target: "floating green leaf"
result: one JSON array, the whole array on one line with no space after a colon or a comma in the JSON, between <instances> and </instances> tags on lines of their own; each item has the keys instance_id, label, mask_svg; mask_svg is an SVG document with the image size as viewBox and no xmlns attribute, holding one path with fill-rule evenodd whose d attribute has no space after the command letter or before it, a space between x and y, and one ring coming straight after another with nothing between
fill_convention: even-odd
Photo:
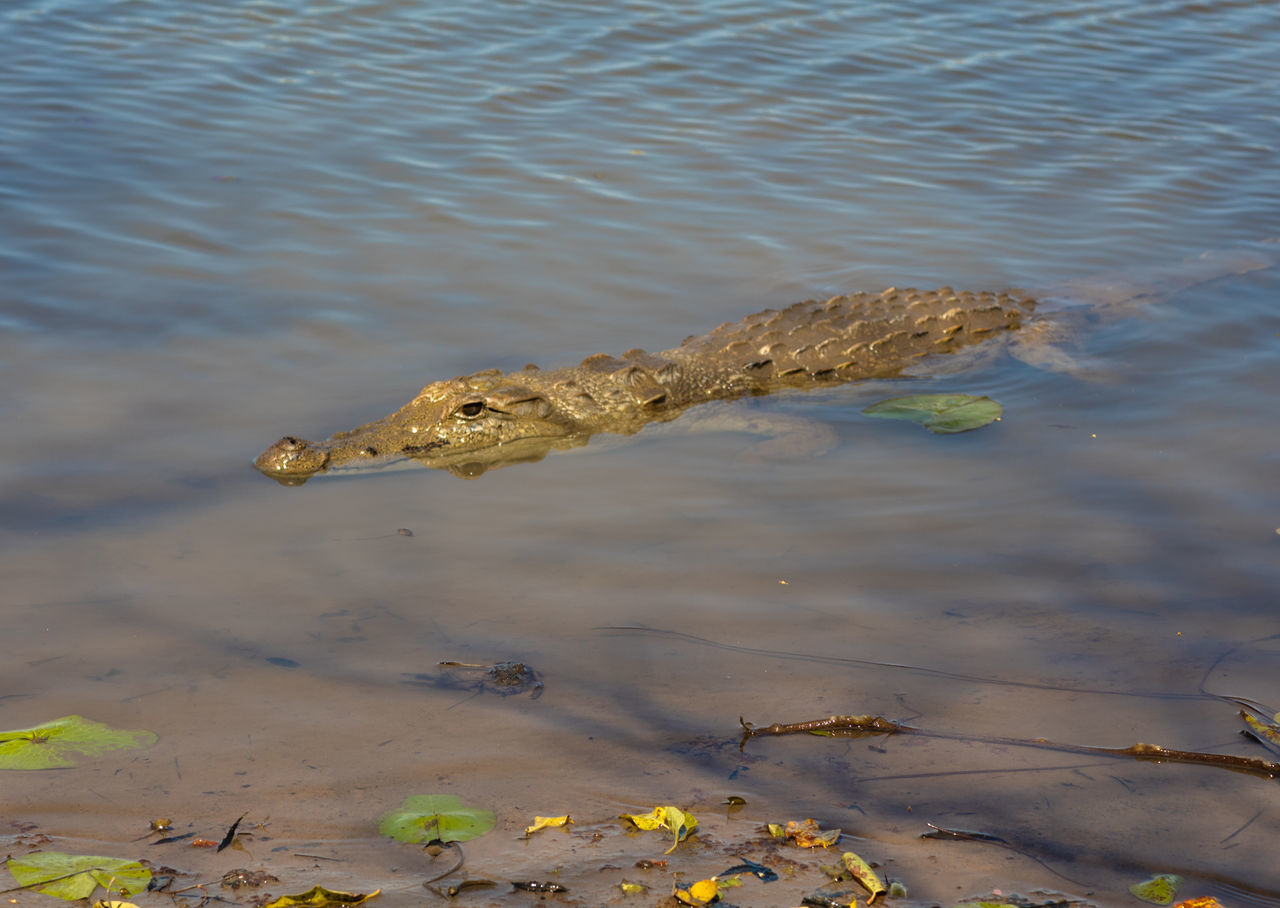
<instances>
[{"instance_id":1,"label":"floating green leaf","mask_svg":"<svg viewBox=\"0 0 1280 908\"><path fill-rule=\"evenodd\" d=\"M397 808L383 815L379 821L379 833L402 842L427 843L438 840L445 843L466 841L479 837L493 828L496 821L493 812L480 808L463 806L459 798L451 795L416 795L408 798Z\"/></svg>"},{"instance_id":2,"label":"floating green leaf","mask_svg":"<svg viewBox=\"0 0 1280 908\"><path fill-rule=\"evenodd\" d=\"M96 756L109 751L147 747L155 743L156 735L146 730L120 730L73 715L53 720L33 728L0 732L0 770L41 770L74 766L77 762L72 757L77 755Z\"/></svg>"},{"instance_id":3,"label":"floating green leaf","mask_svg":"<svg viewBox=\"0 0 1280 908\"><path fill-rule=\"evenodd\" d=\"M1173 902L1177 891L1182 881L1181 877L1173 874L1159 874L1141 883L1130 886L1130 892L1139 899L1157 905L1169 905Z\"/></svg>"},{"instance_id":4,"label":"floating green leaf","mask_svg":"<svg viewBox=\"0 0 1280 908\"><path fill-rule=\"evenodd\" d=\"M33 888L44 894L71 901L87 898L100 886L125 896L145 891L151 878L151 872L139 862L107 857L73 855L55 852L37 852L18 858L11 858L6 862L9 870L22 888Z\"/></svg>"},{"instance_id":5,"label":"floating green leaf","mask_svg":"<svg viewBox=\"0 0 1280 908\"><path fill-rule=\"evenodd\" d=\"M932 394L896 398L882 401L865 408L862 412L871 417L912 421L937 434L952 434L980 428L1000 418L1003 412L1002 405L986 396L977 397L966 394Z\"/></svg>"}]
</instances>

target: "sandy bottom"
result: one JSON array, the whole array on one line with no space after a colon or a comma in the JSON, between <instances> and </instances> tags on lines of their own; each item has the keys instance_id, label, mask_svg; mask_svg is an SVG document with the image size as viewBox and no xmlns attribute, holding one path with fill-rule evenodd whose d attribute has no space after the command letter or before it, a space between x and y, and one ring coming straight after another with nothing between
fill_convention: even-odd
<instances>
[{"instance_id":1,"label":"sandy bottom","mask_svg":"<svg viewBox=\"0 0 1280 908\"><path fill-rule=\"evenodd\" d=\"M788 905L819 889L835 856L769 842L761 825L813 817L908 890L907 905L951 904L968 895L1048 890L1109 904L1129 903L1128 886L1160 871L1186 876L1183 896L1214 894L1231 906L1280 900L1276 784L1215 768L1134 762L963 740L768 738L738 748L739 716L759 725L869 712L952 735L1036 738L1119 747L1137 743L1265 756L1241 735L1237 708L1204 692L1280 703L1280 640L1275 620L1274 426L1256 416L1273 403L1274 364L1240 300L1275 294L1274 276L1251 275L1167 309L1162 322L1103 328L1088 353L1116 365L1122 380L1072 380L1001 356L913 388L991 393L1006 405L1006 419L983 431L947 439L862 418L861 407L903 390L891 382L742 403L758 416L821 417L837 442L825 455L752 457L754 439L736 432L684 435L674 423L613 450L566 454L466 481L423 469L314 480L300 489L275 486L247 465L269 440L364 406L316 397L284 427L286 373L257 397L213 340L151 356L41 371L39 350L12 350L11 368L30 370L19 413L45 413L43 459L22 458L18 440L6 438L7 464L26 464L4 488L4 660L0 664L0 726L18 729L70 713L159 735L151 749L90 759L70 770L0 775L7 853L39 848L147 859L241 903L257 894L216 885L233 868L262 869L280 878L257 892L383 888L380 904L419 904L442 859L377 836L377 818L412 794L451 794L497 814L497 828L465 846L465 876L504 884L459 895L464 904L527 904L540 897L510 890L509 880L558 882L564 904L645 903L749 856L777 868L777 883L746 879L730 903ZM538 699L409 683L442 660L528 663L546 685ZM630 831L617 815L674 803L699 817L699 833L668 856L663 834ZM176 404L161 379L179 369L224 378L197 407L212 416L174 434ZM148 822L168 816L178 833L217 841L242 813L245 852L153 843ZM1006 845L920 839L929 823L998 835ZM110 472L74 444L89 429L104 436ZM575 825L520 839L534 815L566 815ZM329 371L349 374L371 351L342 345ZM649 897L623 896L622 879L646 883ZM16 905L53 904L46 896L9 892ZM232 419L223 400L253 402Z\"/></svg>"}]
</instances>

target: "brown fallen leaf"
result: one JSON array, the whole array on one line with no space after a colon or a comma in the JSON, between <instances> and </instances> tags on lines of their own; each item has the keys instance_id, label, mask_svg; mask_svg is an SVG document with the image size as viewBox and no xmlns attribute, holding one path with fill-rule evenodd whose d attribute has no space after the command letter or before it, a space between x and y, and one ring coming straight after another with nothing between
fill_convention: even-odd
<instances>
[{"instance_id":1,"label":"brown fallen leaf","mask_svg":"<svg viewBox=\"0 0 1280 908\"><path fill-rule=\"evenodd\" d=\"M784 829L785 836L794 840L798 846L807 848L820 847L829 847L837 842L841 833L841 829L821 830L816 820L809 818L802 822L789 821Z\"/></svg>"}]
</instances>

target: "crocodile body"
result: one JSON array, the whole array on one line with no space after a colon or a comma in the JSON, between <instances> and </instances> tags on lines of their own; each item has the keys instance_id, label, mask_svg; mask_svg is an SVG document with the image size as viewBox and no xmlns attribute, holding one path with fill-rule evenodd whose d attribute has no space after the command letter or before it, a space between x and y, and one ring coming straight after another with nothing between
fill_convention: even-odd
<instances>
[{"instance_id":1,"label":"crocodile body","mask_svg":"<svg viewBox=\"0 0 1280 908\"><path fill-rule=\"evenodd\" d=\"M1025 351L1050 368L1070 367L1047 343L1060 339L1076 305L1115 313L1224 276L1270 268L1280 262L1280 241L1273 239L1247 247L1202 255L1149 275L1125 272L1070 282L1039 297L1054 304L1051 319L1033 298L1020 293L958 293L947 287L925 292L892 288L877 295L861 294L800 302L782 310L766 310L654 355L634 348L618 357L598 354L576 366L545 371L531 365L513 374L492 370L430 384L405 406L386 417L315 443L286 435L255 459L256 468L285 485L298 485L316 473L352 465L408 458L469 478L500 466L540 459L550 451L583 445L596 433L633 434L649 423L672 420L695 404L781 390L894 376L926 357L948 353L1014 332Z\"/></svg>"},{"instance_id":2,"label":"crocodile body","mask_svg":"<svg viewBox=\"0 0 1280 908\"><path fill-rule=\"evenodd\" d=\"M1035 308L1035 300L1005 293L958 293L946 287L927 292L891 288L878 295L860 294L800 302L782 310L766 310L686 341L677 348L652 355L636 348L616 357L597 353L576 366L545 371L531 365L513 374L490 370L430 384L405 406L385 417L317 443L285 436L254 461L259 470L285 484L297 485L316 473L347 465L410 457L468 478L500 465L542 458L549 449L578 446L597 433L633 434L649 423L671 420L692 405L782 389L894 376L924 356L949 353L1019 327Z\"/></svg>"}]
</instances>

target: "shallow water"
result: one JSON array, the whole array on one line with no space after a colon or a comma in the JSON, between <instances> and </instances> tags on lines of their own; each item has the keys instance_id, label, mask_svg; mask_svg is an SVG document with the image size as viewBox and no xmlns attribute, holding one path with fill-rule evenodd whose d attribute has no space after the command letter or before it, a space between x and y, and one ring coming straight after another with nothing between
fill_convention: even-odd
<instances>
[{"instance_id":1,"label":"shallow water","mask_svg":"<svg viewBox=\"0 0 1280 908\"><path fill-rule=\"evenodd\" d=\"M926 369L907 389L989 393L1007 408L1000 424L950 439L860 416L905 383L879 382L723 405L727 414L817 420L835 435L829 451L761 451L754 436L669 426L463 482L435 470L393 470L280 487L255 473L249 460L282 433L318 438L394 410L427 381L488 367L561 366L593 352L661 348L767 305L882 286L1041 287L1126 267L1154 286L1184 257L1280 235L1278 12L1258 3L873 5L829 12L795 4L425 6L397 3L46 2L0 11L0 409L0 576L4 577L0 726L17 729L72 712L161 735L155 747L58 772L0 777L3 815L57 837L62 849L129 855L155 815L214 840L240 812L272 823L251 842L252 860L282 877L276 894L324 882L387 887L396 903L418 899L423 858L375 836L374 818L413 793L445 792L495 809L500 830L467 846L471 873L505 879L560 873L588 901L667 845L627 836L605 818L662 802L690 806L705 834L673 855L671 868L708 874L761 823L813 816L847 830L924 904L984 891L1050 888L1115 904L1148 872L1175 871L1230 905L1280 900L1275 785L1227 772L932 739L761 739L736 750L737 725L876 712L936 731L1124 746L1138 741L1255 755L1230 704L1186 697L1202 690L1280 705L1275 424L1280 271L1231 275L1118 318L1087 318L1070 350L1076 373L1037 369L1004 350ZM423 688L404 680L443 661L526 660L547 684L538 700ZM151 845L145 855L208 879L250 858ZM1022 852L917 839L928 821L1001 835ZM781 904L819 885L814 869L741 897L742 904ZM581 832L513 842L532 815L570 812ZM731 819L717 803L731 793L749 800ZM289 855L339 855L341 867Z\"/></svg>"}]
</instances>

